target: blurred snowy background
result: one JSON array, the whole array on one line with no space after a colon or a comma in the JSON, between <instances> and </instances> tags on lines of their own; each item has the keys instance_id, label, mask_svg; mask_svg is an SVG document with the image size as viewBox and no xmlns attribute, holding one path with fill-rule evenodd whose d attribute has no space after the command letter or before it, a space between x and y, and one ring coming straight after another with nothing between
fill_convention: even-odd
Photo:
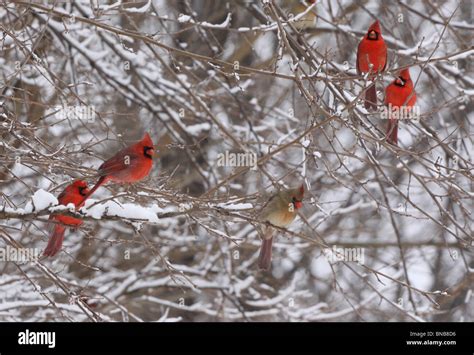
<instances>
[{"instance_id":1,"label":"blurred snowy background","mask_svg":"<svg viewBox=\"0 0 474 355\"><path fill-rule=\"evenodd\" d=\"M350 321L474 321L473 190L473 111L474 79L472 73L473 3L469 0L383 1L282 1L213 0L85 1L0 2L0 257L0 321ZM97 203L93 209L83 210L85 223L76 231L67 232L63 249L56 258L31 261L12 260L7 251L16 248L44 249L48 239L47 208L62 189L76 177L92 177L96 168L120 148L140 138L148 130L158 149L151 177L133 186L106 185L86 205ZM355 71L355 56L359 41L373 20L379 19L389 50L389 66L377 85L381 95L400 67L410 66L421 114L420 120L401 121L398 150L384 141L385 123L377 113L367 114L358 96L367 84ZM303 181L307 188L303 210L287 232L277 235L271 272L259 271L256 264L259 245L257 210L279 185L294 186ZM259 167L221 165L218 158L227 153L256 155ZM362 253L363 263L333 258L336 250Z\"/></svg>"}]
</instances>

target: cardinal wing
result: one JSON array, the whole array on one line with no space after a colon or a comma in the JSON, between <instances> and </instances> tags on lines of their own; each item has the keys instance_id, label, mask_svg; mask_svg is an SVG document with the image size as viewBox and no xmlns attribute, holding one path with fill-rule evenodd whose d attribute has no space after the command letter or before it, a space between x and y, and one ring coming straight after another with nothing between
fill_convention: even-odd
<instances>
[{"instance_id":1,"label":"cardinal wing","mask_svg":"<svg viewBox=\"0 0 474 355\"><path fill-rule=\"evenodd\" d=\"M114 174L118 172L122 171L130 167L133 163L135 159L135 154L132 152L127 151L129 150L125 150L120 152L113 157L104 162L99 168L99 176L104 176Z\"/></svg>"}]
</instances>

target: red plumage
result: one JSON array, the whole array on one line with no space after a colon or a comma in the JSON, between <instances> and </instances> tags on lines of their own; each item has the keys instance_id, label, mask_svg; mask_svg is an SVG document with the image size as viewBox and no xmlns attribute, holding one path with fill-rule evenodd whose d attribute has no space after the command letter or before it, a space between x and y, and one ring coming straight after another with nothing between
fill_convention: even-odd
<instances>
[{"instance_id":1,"label":"red plumage","mask_svg":"<svg viewBox=\"0 0 474 355\"><path fill-rule=\"evenodd\" d=\"M369 28L367 34L362 39L358 47L356 68L359 74L368 73L372 73L374 74L369 76L369 79L373 79L377 73L383 72L385 70L387 62L387 47L382 36L379 21L375 21ZM365 94L365 107L375 109L377 105L376 90L375 83L367 89Z\"/></svg>"},{"instance_id":2,"label":"red plumage","mask_svg":"<svg viewBox=\"0 0 474 355\"><path fill-rule=\"evenodd\" d=\"M385 96L385 103L388 107L389 117L389 121L387 127L387 132L386 134L388 142L394 145L398 144L398 120L405 117L399 117L403 111L398 110L402 107L412 108L416 102L416 95L411 77L408 69L405 69L400 72L398 77L389 85L387 86Z\"/></svg>"},{"instance_id":3,"label":"red plumage","mask_svg":"<svg viewBox=\"0 0 474 355\"><path fill-rule=\"evenodd\" d=\"M62 246L65 231L67 226L76 227L80 226L83 220L68 216L52 214L49 219L57 223L54 224L53 230L43 255L52 257L58 253ZM81 207L84 201L84 197L89 193L87 183L81 180L77 180L66 187L64 191L58 196L58 200L59 204L67 206L69 203L73 203L76 207L76 209Z\"/></svg>"},{"instance_id":4,"label":"red plumage","mask_svg":"<svg viewBox=\"0 0 474 355\"><path fill-rule=\"evenodd\" d=\"M102 185L109 181L120 183L131 183L139 181L149 175L153 164L153 157L154 153L153 142L149 134L146 132L141 141L123 149L111 158L104 162L98 169L99 180L84 199L84 201L89 197Z\"/></svg>"}]
</instances>

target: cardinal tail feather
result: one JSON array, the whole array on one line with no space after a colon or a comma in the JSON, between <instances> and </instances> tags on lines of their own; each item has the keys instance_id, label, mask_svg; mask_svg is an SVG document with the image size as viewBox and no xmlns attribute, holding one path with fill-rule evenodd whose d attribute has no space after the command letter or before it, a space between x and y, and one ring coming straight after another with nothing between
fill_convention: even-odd
<instances>
[{"instance_id":1,"label":"cardinal tail feather","mask_svg":"<svg viewBox=\"0 0 474 355\"><path fill-rule=\"evenodd\" d=\"M66 228L65 226L58 224L54 226L54 227L52 235L51 235L46 248L44 252L43 253L44 256L51 257L55 256L59 251L61 249L64 237L64 235Z\"/></svg>"},{"instance_id":2,"label":"cardinal tail feather","mask_svg":"<svg viewBox=\"0 0 474 355\"><path fill-rule=\"evenodd\" d=\"M398 145L398 120L396 119L389 119L388 125L387 128L387 142L396 146Z\"/></svg>"},{"instance_id":3,"label":"cardinal tail feather","mask_svg":"<svg viewBox=\"0 0 474 355\"><path fill-rule=\"evenodd\" d=\"M364 105L366 109L369 109L376 110L377 106L377 96L375 83L366 90L365 97L365 101Z\"/></svg>"},{"instance_id":4,"label":"cardinal tail feather","mask_svg":"<svg viewBox=\"0 0 474 355\"><path fill-rule=\"evenodd\" d=\"M259 269L264 270L269 270L271 266L272 252L272 245L273 239L272 235L271 230L269 227L266 233L265 232L265 237L262 241L262 243L258 260L258 263Z\"/></svg>"},{"instance_id":5,"label":"cardinal tail feather","mask_svg":"<svg viewBox=\"0 0 474 355\"><path fill-rule=\"evenodd\" d=\"M88 192L77 206L77 208L82 207L82 206L87 199L103 184L105 183L106 176L101 176L96 184L95 184L93 188L88 191L90 192Z\"/></svg>"}]
</instances>

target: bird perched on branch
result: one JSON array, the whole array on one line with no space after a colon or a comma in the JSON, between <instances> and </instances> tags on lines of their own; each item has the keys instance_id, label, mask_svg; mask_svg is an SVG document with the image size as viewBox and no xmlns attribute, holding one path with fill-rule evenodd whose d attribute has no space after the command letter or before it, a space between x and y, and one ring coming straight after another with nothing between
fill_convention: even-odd
<instances>
[{"instance_id":1,"label":"bird perched on branch","mask_svg":"<svg viewBox=\"0 0 474 355\"><path fill-rule=\"evenodd\" d=\"M77 218L56 214L51 214L49 220L56 222L53 227L53 230L43 255L45 256L52 257L56 255L62 247L65 231L68 226L76 228L82 224L82 220ZM85 200L84 199L89 192L87 182L80 180L76 180L72 184L68 185L58 197L59 204L66 206L70 203L73 203L76 209L80 208Z\"/></svg>"},{"instance_id":2,"label":"bird perched on branch","mask_svg":"<svg viewBox=\"0 0 474 355\"><path fill-rule=\"evenodd\" d=\"M387 62L387 47L381 33L379 21L377 20L369 27L368 31L361 41L358 47L356 68L359 74L370 73L369 78L371 80L375 79L375 75L385 70ZM366 91L365 96L365 102L364 104L366 109L376 109L377 103L376 87L374 82Z\"/></svg>"},{"instance_id":3,"label":"bird perched on branch","mask_svg":"<svg viewBox=\"0 0 474 355\"><path fill-rule=\"evenodd\" d=\"M297 30L301 31L307 29L315 27L317 19L316 15L313 9L306 14L302 17L294 21L293 24ZM295 3L291 10L292 15L295 17L302 13L306 11L308 7L316 3L316 0L300 0Z\"/></svg>"},{"instance_id":4,"label":"bird perched on branch","mask_svg":"<svg viewBox=\"0 0 474 355\"><path fill-rule=\"evenodd\" d=\"M262 244L258 260L258 265L260 269L267 270L270 268L272 255L273 229L271 225L282 228L288 227L295 218L298 210L302 207L302 202L304 195L304 184L299 187L290 189L283 189L273 195L262 209L259 215L260 220L271 224L266 227L262 237Z\"/></svg>"},{"instance_id":5,"label":"bird perched on branch","mask_svg":"<svg viewBox=\"0 0 474 355\"><path fill-rule=\"evenodd\" d=\"M385 104L388 110L388 122L386 136L388 142L394 145L398 145L398 123L399 119L404 119L409 110L416 104L416 95L412 81L410 76L409 69L403 69L399 74L399 75L392 83L387 86L385 96Z\"/></svg>"},{"instance_id":6,"label":"bird perched on branch","mask_svg":"<svg viewBox=\"0 0 474 355\"><path fill-rule=\"evenodd\" d=\"M148 133L145 133L141 141L123 149L111 158L104 162L98 169L99 180L84 198L83 202L88 198L102 185L109 181L112 181L118 183L133 183L141 180L148 176L152 168L153 163L154 149L153 141Z\"/></svg>"}]
</instances>

